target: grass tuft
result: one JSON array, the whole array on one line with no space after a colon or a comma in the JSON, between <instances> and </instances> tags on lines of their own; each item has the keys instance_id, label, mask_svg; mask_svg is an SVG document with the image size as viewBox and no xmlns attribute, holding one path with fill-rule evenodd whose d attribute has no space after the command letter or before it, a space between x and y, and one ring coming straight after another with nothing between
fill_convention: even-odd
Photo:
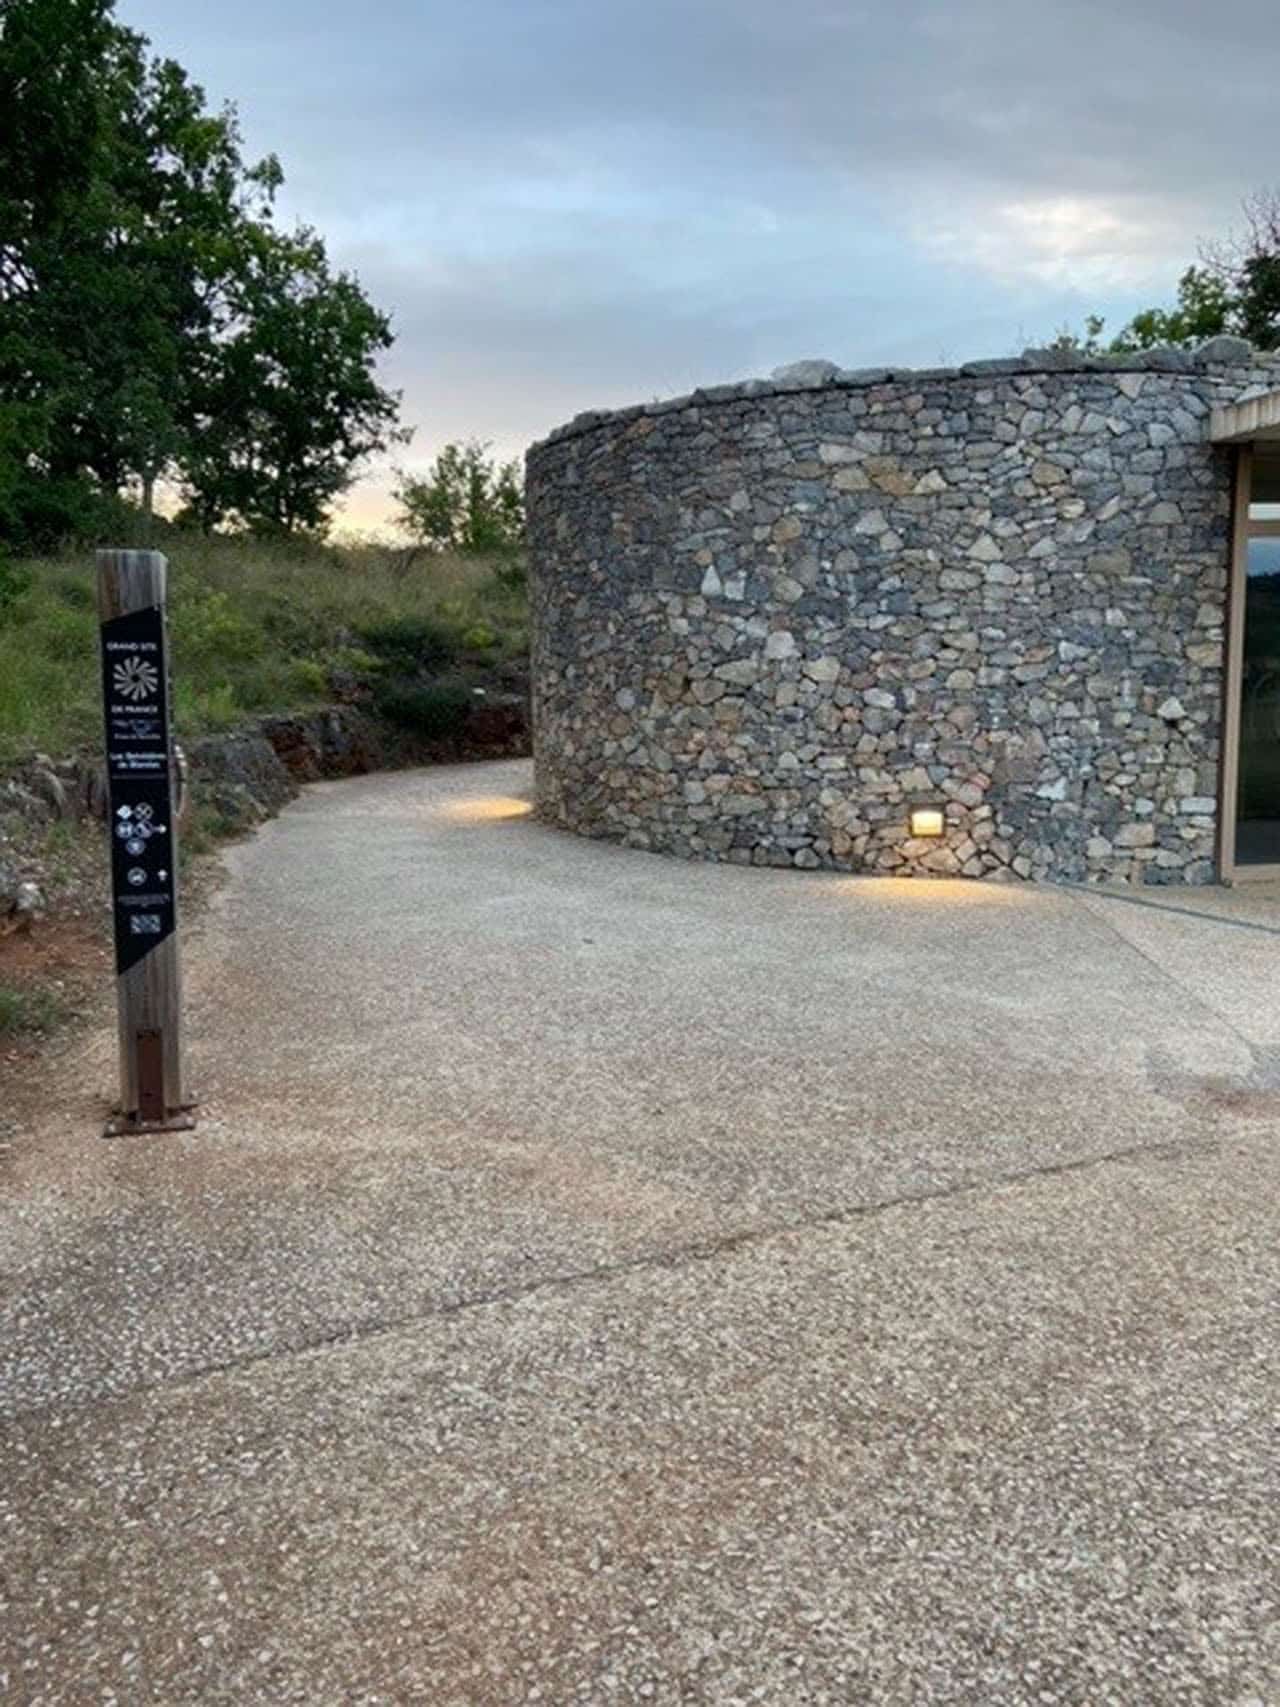
<instances>
[{"instance_id":1,"label":"grass tuft","mask_svg":"<svg viewBox=\"0 0 1280 1707\"><path fill-rule=\"evenodd\" d=\"M67 1017L68 1009L65 1000L54 991L40 988L22 988L0 982L0 1038L13 1039L24 1035L44 1033L52 1030Z\"/></svg>"}]
</instances>

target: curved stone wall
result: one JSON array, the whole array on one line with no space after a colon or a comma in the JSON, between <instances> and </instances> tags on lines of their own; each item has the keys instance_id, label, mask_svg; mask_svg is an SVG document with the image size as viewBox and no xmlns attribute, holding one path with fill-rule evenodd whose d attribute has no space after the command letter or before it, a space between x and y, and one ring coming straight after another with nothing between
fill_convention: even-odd
<instances>
[{"instance_id":1,"label":"curved stone wall","mask_svg":"<svg viewBox=\"0 0 1280 1707\"><path fill-rule=\"evenodd\" d=\"M1208 408L1274 376L1232 339L1199 350L1095 361L1047 353L949 371L848 374L816 362L758 381L574 422L529 452L528 483L534 616L533 666L537 794L543 817L577 831L686 856L879 872L1194 883L1214 878L1229 511L1230 459L1205 443ZM938 803L946 810L944 838L912 839L909 809Z\"/></svg>"}]
</instances>

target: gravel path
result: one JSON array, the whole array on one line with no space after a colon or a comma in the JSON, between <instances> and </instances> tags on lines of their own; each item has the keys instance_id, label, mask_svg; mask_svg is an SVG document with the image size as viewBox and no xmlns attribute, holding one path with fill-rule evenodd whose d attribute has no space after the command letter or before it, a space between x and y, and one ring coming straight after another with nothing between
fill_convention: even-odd
<instances>
[{"instance_id":1,"label":"gravel path","mask_svg":"<svg viewBox=\"0 0 1280 1707\"><path fill-rule=\"evenodd\" d=\"M1280 900L1262 891L1122 899L1074 891L867 880L680 864L548 832L527 817L528 767L503 763L322 784L228 857L229 877L188 948L192 1070L204 1106L196 1135L109 1143L97 1137L115 1046L107 1023L64 1053L0 1164L0 1699L13 1702L516 1703L1176 1703L1268 1707L1280 1701Z\"/></svg>"}]
</instances>

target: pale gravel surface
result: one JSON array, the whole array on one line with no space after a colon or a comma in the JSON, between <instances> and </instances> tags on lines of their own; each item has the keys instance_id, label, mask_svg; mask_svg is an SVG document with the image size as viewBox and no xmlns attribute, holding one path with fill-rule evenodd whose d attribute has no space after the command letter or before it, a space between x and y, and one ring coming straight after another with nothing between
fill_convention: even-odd
<instances>
[{"instance_id":1,"label":"pale gravel surface","mask_svg":"<svg viewBox=\"0 0 1280 1707\"><path fill-rule=\"evenodd\" d=\"M192 1059L205 1107L196 1136L108 1145L94 1136L113 1055L105 1026L57 1062L0 1169L0 1700L28 1703L972 1702L1262 1705L1280 1702L1280 1258L1276 1142L1280 1094L1280 906L1273 891L1197 896L1187 912L1077 892L884 882L679 864L556 835L516 815L528 771L503 764L323 785L230 857L230 879L191 947Z\"/></svg>"}]
</instances>

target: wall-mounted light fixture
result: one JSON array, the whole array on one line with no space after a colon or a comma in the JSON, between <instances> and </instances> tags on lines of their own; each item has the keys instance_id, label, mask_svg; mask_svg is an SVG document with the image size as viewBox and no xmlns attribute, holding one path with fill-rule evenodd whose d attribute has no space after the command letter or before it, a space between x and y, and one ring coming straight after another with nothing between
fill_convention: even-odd
<instances>
[{"instance_id":1,"label":"wall-mounted light fixture","mask_svg":"<svg viewBox=\"0 0 1280 1707\"><path fill-rule=\"evenodd\" d=\"M924 838L939 837L945 833L945 818L943 808L934 806L922 806L911 808L909 816L910 835L914 838Z\"/></svg>"}]
</instances>

